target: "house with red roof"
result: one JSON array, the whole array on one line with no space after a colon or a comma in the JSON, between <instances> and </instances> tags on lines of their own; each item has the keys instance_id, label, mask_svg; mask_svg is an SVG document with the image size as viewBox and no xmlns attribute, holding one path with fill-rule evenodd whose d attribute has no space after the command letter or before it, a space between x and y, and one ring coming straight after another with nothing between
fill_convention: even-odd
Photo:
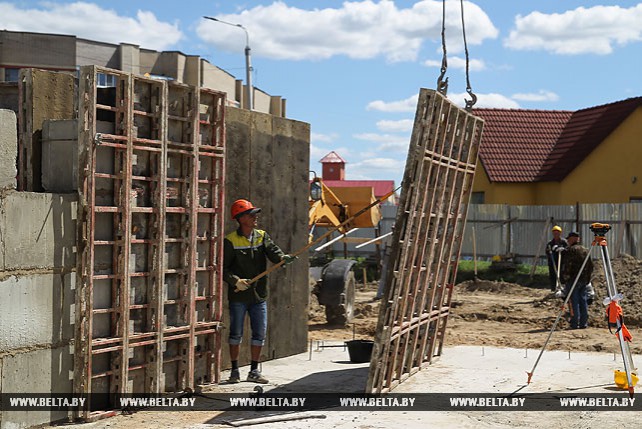
<instances>
[{"instance_id":1,"label":"house with red roof","mask_svg":"<svg viewBox=\"0 0 642 429\"><path fill-rule=\"evenodd\" d=\"M485 120L477 169L473 186L472 202L520 205L560 205L580 203L625 203L633 201L642 201L642 96L575 111L555 111L516 109L475 109L474 113Z\"/></svg>"},{"instance_id":2,"label":"house with red roof","mask_svg":"<svg viewBox=\"0 0 642 429\"><path fill-rule=\"evenodd\" d=\"M322 178L325 185L331 188L352 187L372 187L375 198L379 198L389 193L395 189L394 180L345 180L345 166L347 162L339 155L335 151L331 151L319 161L322 165ZM381 204L386 205L397 205L397 197L396 193Z\"/></svg>"}]
</instances>

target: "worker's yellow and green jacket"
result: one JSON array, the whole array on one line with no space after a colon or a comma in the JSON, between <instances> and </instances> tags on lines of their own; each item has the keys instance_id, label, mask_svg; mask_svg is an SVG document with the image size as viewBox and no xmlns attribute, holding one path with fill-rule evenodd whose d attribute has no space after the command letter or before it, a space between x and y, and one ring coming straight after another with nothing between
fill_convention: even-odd
<instances>
[{"instance_id":1,"label":"worker's yellow and green jacket","mask_svg":"<svg viewBox=\"0 0 642 429\"><path fill-rule=\"evenodd\" d=\"M272 241L266 231L254 229L249 239L241 234L240 228L224 237L224 255L223 278L228 284L228 301L252 303L264 301L268 297L267 282L267 277L263 277L253 284L245 291L234 292L236 282L240 279L251 279L267 269L267 259L274 263L280 262L285 253Z\"/></svg>"}]
</instances>

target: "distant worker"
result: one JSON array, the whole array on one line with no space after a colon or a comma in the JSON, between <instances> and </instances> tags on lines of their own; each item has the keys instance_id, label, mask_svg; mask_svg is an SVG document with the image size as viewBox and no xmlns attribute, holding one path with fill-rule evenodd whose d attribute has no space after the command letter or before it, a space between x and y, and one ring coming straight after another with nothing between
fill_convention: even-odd
<instances>
[{"instance_id":1,"label":"distant worker","mask_svg":"<svg viewBox=\"0 0 642 429\"><path fill-rule=\"evenodd\" d=\"M286 254L274 243L266 232L257 228L259 208L253 206L249 200L239 199L231 205L231 217L238 222L239 228L225 237L224 244L224 253L223 276L228 285L228 294L230 321L229 347L232 369L228 382L237 383L241 380L238 364L240 345L242 339L245 314L249 314L251 329L251 368L246 381L264 384L269 382L259 371L258 366L267 328L267 278L263 277L250 285L249 280L266 270L267 259L274 263L282 261L288 264L294 261L295 257Z\"/></svg>"},{"instance_id":2,"label":"distant worker","mask_svg":"<svg viewBox=\"0 0 642 429\"><path fill-rule=\"evenodd\" d=\"M593 270L593 263L589 256L584 267L578 278L578 274L588 254L588 250L580 244L580 235L576 232L572 232L567 236L568 246L562 255L561 279L566 286L567 294L577 277L578 279L577 283L571 295L571 299L572 313L570 323L572 329L583 329L588 327L588 299L593 300L591 295L592 289L590 283Z\"/></svg>"},{"instance_id":3,"label":"distant worker","mask_svg":"<svg viewBox=\"0 0 642 429\"><path fill-rule=\"evenodd\" d=\"M559 269L559 255L568 245L567 241L561 237L562 232L562 228L556 225L552 229L553 239L549 241L546 247L546 252L548 263L550 287L551 291L555 291L558 287L557 282L557 273Z\"/></svg>"}]
</instances>

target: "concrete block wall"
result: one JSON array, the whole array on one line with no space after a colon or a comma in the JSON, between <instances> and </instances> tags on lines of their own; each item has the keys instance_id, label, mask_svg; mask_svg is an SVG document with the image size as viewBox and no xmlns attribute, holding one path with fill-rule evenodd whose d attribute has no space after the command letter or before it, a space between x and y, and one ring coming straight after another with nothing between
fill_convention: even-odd
<instances>
[{"instance_id":1,"label":"concrete block wall","mask_svg":"<svg viewBox=\"0 0 642 429\"><path fill-rule=\"evenodd\" d=\"M74 337L75 267L75 239L76 195L16 192L16 168L17 140L16 117L14 111L0 110L0 183L3 190L0 194L0 393L72 393L72 341ZM16 412L0 411L0 428L23 428L68 418L64 412Z\"/></svg>"},{"instance_id":2,"label":"concrete block wall","mask_svg":"<svg viewBox=\"0 0 642 429\"><path fill-rule=\"evenodd\" d=\"M26 193L11 191L0 196L0 393L72 393L73 356L75 285L75 233L76 195ZM0 428L23 428L68 418L67 414L62 412L0 412Z\"/></svg>"}]
</instances>

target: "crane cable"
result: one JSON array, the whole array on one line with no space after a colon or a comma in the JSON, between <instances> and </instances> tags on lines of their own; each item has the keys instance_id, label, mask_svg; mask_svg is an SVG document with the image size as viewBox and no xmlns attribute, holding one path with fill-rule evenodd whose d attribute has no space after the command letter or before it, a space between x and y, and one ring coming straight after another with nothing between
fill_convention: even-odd
<instances>
[{"instance_id":1,"label":"crane cable","mask_svg":"<svg viewBox=\"0 0 642 429\"><path fill-rule=\"evenodd\" d=\"M447 52L445 36L446 7L446 0L442 0L442 27L441 31L442 51L442 62L439 76L437 82L437 91L446 97L448 86L448 77L444 79L447 69Z\"/></svg>"},{"instance_id":2,"label":"crane cable","mask_svg":"<svg viewBox=\"0 0 642 429\"><path fill-rule=\"evenodd\" d=\"M470 64L469 53L467 43L465 24L464 5L463 0L460 0L460 5L463 41L465 54L466 92L470 95L471 99L465 99L465 109L470 112L477 101L477 96L473 93L471 84L470 83ZM442 51L442 60L440 72L437 82L437 91L446 96L448 88L448 77L444 77L447 71L447 53L445 33L446 9L446 0L442 0L442 27L441 31Z\"/></svg>"}]
</instances>

